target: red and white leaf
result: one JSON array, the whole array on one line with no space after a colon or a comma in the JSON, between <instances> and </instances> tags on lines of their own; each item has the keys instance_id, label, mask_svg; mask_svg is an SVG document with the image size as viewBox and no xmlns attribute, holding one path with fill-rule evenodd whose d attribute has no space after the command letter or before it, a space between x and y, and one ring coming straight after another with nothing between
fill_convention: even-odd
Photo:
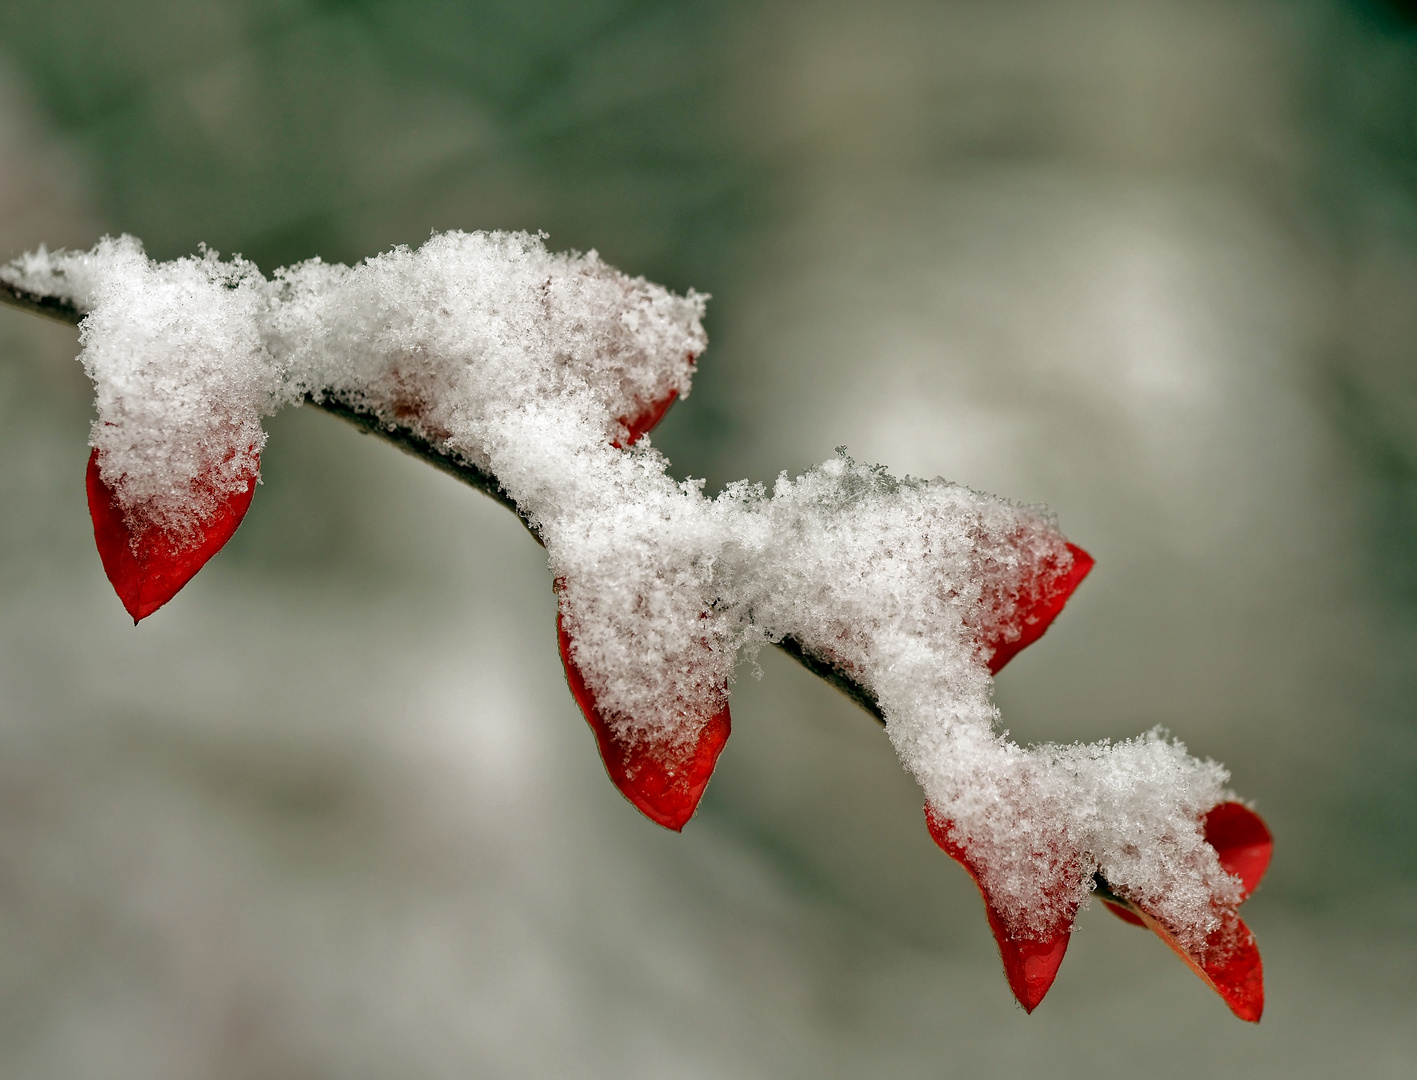
<instances>
[{"instance_id":1,"label":"red and white leaf","mask_svg":"<svg viewBox=\"0 0 1417 1080\"><path fill-rule=\"evenodd\" d=\"M985 639L982 646L989 656L988 665L991 673L996 675L1020 651L1038 640L1061 612L1074 591L1094 566L1095 561L1086 551L1069 542L1066 546L1072 557L1071 567L1061 574L1051 565L1040 568L1035 581L1030 583L1031 602L1018 609L1007 633L1002 630Z\"/></svg>"},{"instance_id":2,"label":"red and white leaf","mask_svg":"<svg viewBox=\"0 0 1417 1080\"><path fill-rule=\"evenodd\" d=\"M967 851L950 836L952 824L938 816L927 803L925 817L931 836L942 850L966 869L978 888L985 905L988 922L997 944L1008 983L1019 1004L1029 1013L1043 1000L1053 983L1068 946L1072 928L1072 916L1068 916L1044 933L1014 933L1010 928Z\"/></svg>"},{"instance_id":3,"label":"red and white leaf","mask_svg":"<svg viewBox=\"0 0 1417 1080\"><path fill-rule=\"evenodd\" d=\"M188 539L176 540L162 529L153 525L133 531L113 492L104 482L98 465L99 451L92 451L86 471L87 496L97 546L103 567L121 602L136 624L163 606L227 543L241 522L252 500L257 477L253 474L243 489L219 502L214 514L200 525Z\"/></svg>"},{"instance_id":4,"label":"red and white leaf","mask_svg":"<svg viewBox=\"0 0 1417 1080\"><path fill-rule=\"evenodd\" d=\"M627 737L598 710L596 700L573 656L572 641L558 612L557 625L559 649L570 689L594 735L609 777L626 798L649 819L666 828L680 832L695 811L732 729L726 697L715 703L707 703L701 716L684 716L681 723L692 730L692 737L686 742L680 733L658 737L643 732Z\"/></svg>"}]
</instances>

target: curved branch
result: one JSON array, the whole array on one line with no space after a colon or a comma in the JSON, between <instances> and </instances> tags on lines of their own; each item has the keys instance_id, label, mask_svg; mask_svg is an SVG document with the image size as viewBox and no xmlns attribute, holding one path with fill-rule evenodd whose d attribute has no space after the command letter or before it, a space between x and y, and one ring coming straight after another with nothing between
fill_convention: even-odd
<instances>
[{"instance_id":1,"label":"curved branch","mask_svg":"<svg viewBox=\"0 0 1417 1080\"><path fill-rule=\"evenodd\" d=\"M320 399L307 395L306 401L354 426L363 433L374 435L490 497L517 515L533 538L542 543L535 527L522 513L494 476L462 458L442 450L409 428L391 423L370 411L332 399ZM884 718L873 692L821 657L807 650L800 641L790 636L776 643L780 649L814 674L825 680L884 724ZM0 280L0 305L9 306L76 327L86 314L76 304L64 298L31 293Z\"/></svg>"},{"instance_id":2,"label":"curved branch","mask_svg":"<svg viewBox=\"0 0 1417 1080\"><path fill-rule=\"evenodd\" d=\"M532 521L525 517L494 476L462 458L442 450L410 428L388 422L373 412L330 398L319 399L307 393L305 401L353 425L363 433L375 435L410 455L418 458L488 496L516 514L533 538L545 546Z\"/></svg>"}]
</instances>

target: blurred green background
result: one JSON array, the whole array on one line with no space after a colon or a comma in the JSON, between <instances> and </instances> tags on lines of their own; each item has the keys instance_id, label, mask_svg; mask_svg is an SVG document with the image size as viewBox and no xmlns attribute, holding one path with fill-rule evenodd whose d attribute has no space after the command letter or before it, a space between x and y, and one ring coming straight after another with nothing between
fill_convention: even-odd
<instances>
[{"instance_id":1,"label":"blurred green background","mask_svg":"<svg viewBox=\"0 0 1417 1080\"><path fill-rule=\"evenodd\" d=\"M1162 723L1197 753L1225 761L1278 835L1272 875L1244 911L1265 953L1269 1009L1258 1029L1241 1024L1153 937L1089 910L1049 999L1029 1018L1012 1004L972 884L927 838L916 791L870 718L775 653L734 687L735 732L697 819L677 837L643 821L608 784L561 676L542 554L505 510L311 409L273 419L262 487L236 540L169 608L134 631L101 574L82 499L90 400L71 329L0 310L0 1076L66 1078L561 1077L1410 1076L1417 1072L1417 559L1417 12L1411 4L1328 0L887 0L877 3L229 0L0 3L0 258L127 230L163 259L209 244L271 268L315 254L347 262L446 228L527 228L661 282L713 293L699 382L654 436L681 475L767 480L848 447L857 458L1050 505L1099 565L1054 630L999 678L1004 718L1020 741L1122 738Z\"/></svg>"}]
</instances>

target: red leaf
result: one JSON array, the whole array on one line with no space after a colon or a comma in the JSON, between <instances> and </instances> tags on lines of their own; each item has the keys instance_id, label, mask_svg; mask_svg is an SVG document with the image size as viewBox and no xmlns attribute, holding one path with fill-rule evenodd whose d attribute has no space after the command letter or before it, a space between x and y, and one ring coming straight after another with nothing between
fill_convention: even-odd
<instances>
[{"instance_id":1,"label":"red leaf","mask_svg":"<svg viewBox=\"0 0 1417 1080\"><path fill-rule=\"evenodd\" d=\"M611 445L618 449L623 449L632 445L657 425L677 399L678 389L671 389L664 397L645 403L638 403L642 406L637 413L620 417L619 421L627 430L627 434L623 442L617 439ZM697 358L696 354L689 352L686 356L687 363L692 366Z\"/></svg>"},{"instance_id":2,"label":"red leaf","mask_svg":"<svg viewBox=\"0 0 1417 1080\"><path fill-rule=\"evenodd\" d=\"M1241 803L1231 801L1219 804L1208 813L1204 820L1204 837L1216 850L1223 868L1229 873L1240 878L1242 883L1242 900L1251 895L1268 867L1273 852L1273 838L1263 820Z\"/></svg>"},{"instance_id":3,"label":"red leaf","mask_svg":"<svg viewBox=\"0 0 1417 1080\"><path fill-rule=\"evenodd\" d=\"M558 610L557 627L559 648L569 687L597 741L602 760L613 783L630 802L654 823L680 832L695 811L731 731L731 721L726 698L700 723L694 746L686 751L680 743L643 738L630 742L618 734L597 709L595 698L571 655L571 640ZM628 448L655 427L678 398L678 391L672 388L664 397L643 404L638 413L618 419L627 431L624 439L611 442L616 449ZM697 357L690 353L687 358L691 365Z\"/></svg>"},{"instance_id":4,"label":"red leaf","mask_svg":"<svg viewBox=\"0 0 1417 1080\"><path fill-rule=\"evenodd\" d=\"M1016 625L1020 635L1012 641L1005 641L1002 636L988 639L982 645L991 654L988 664L991 673L996 675L1018 652L1038 640L1065 606L1072 593L1091 570L1095 561L1087 552L1068 542L1067 547L1074 559L1067 573L1049 582L1045 581L1033 604L1018 611Z\"/></svg>"},{"instance_id":5,"label":"red leaf","mask_svg":"<svg viewBox=\"0 0 1417 1080\"><path fill-rule=\"evenodd\" d=\"M927 803L925 813L928 828L937 845L967 870L981 893L990 927L997 943L1008 983L1018 1002L1029 1014L1041 1002L1053 983L1069 943L1072 926L1071 918L1053 932L1031 937L1012 935L964 848L949 837L951 823L938 817Z\"/></svg>"},{"instance_id":6,"label":"red leaf","mask_svg":"<svg viewBox=\"0 0 1417 1080\"><path fill-rule=\"evenodd\" d=\"M623 442L617 439L611 443L616 448L621 449L631 446L658 424L677 399L679 391L671 389L665 397L647 404L634 417L623 417L619 420L626 428L628 433Z\"/></svg>"},{"instance_id":7,"label":"red leaf","mask_svg":"<svg viewBox=\"0 0 1417 1080\"><path fill-rule=\"evenodd\" d=\"M1201 946L1188 949L1181 944L1175 931L1141 904L1107 890L1103 900L1108 910L1129 923L1151 929L1223 998L1237 1018L1258 1023L1264 1008L1263 968L1255 938L1232 905L1215 903L1214 910L1222 923ZM1224 870L1242 880L1242 901L1253 892L1267 868L1273 849L1273 838L1260 816L1238 802L1225 802L1214 807L1204 818L1204 839L1214 847Z\"/></svg>"},{"instance_id":8,"label":"red leaf","mask_svg":"<svg viewBox=\"0 0 1417 1080\"><path fill-rule=\"evenodd\" d=\"M679 832L694 813L730 733L730 716L726 701L701 721L694 746L688 751L678 744L644 738L629 742L615 732L598 711L594 695L571 656L571 638L558 611L557 624L559 649L570 689L595 736L607 772L621 793L653 822Z\"/></svg>"},{"instance_id":9,"label":"red leaf","mask_svg":"<svg viewBox=\"0 0 1417 1080\"><path fill-rule=\"evenodd\" d=\"M1250 1022L1259 1022L1264 1008L1263 971L1261 957L1254 937L1233 906L1216 904L1214 909L1220 920L1220 925L1200 946L1188 948L1181 943L1174 930L1141 905L1131 901L1124 901L1133 920L1154 931L1199 977L1218 993L1237 1018ZM1109 902L1108 907L1116 912L1119 905Z\"/></svg>"},{"instance_id":10,"label":"red leaf","mask_svg":"<svg viewBox=\"0 0 1417 1080\"><path fill-rule=\"evenodd\" d=\"M137 623L167 603L233 535L250 505L255 485L255 474L248 480L246 488L220 503L215 514L192 540L179 546L161 528L149 527L135 535L130 529L111 489L103 481L98 466L98 450L93 451L88 462L86 481L89 507L99 554L106 573L124 607Z\"/></svg>"},{"instance_id":11,"label":"red leaf","mask_svg":"<svg viewBox=\"0 0 1417 1080\"><path fill-rule=\"evenodd\" d=\"M1217 805L1204 817L1204 839L1215 848L1223 869L1242 881L1241 901L1251 895L1265 873L1272 856L1273 838L1263 820L1243 804L1231 801ZM1139 926L1147 925L1142 919L1120 904L1104 898L1103 902L1111 912L1128 923Z\"/></svg>"}]
</instances>

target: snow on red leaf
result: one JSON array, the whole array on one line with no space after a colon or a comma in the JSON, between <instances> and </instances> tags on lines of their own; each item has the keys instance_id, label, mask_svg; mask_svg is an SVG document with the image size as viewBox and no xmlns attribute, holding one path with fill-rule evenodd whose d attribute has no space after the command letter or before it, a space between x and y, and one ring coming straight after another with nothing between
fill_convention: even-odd
<instances>
[{"instance_id":1,"label":"snow on red leaf","mask_svg":"<svg viewBox=\"0 0 1417 1080\"><path fill-rule=\"evenodd\" d=\"M1223 869L1242 880L1241 901L1252 894L1268 867L1273 852L1273 837L1262 819L1242 803L1230 801L1218 805L1208 812L1203 821L1204 839L1215 848ZM1124 905L1104 898L1107 908L1119 918L1131 924L1145 927L1146 923Z\"/></svg>"},{"instance_id":2,"label":"snow on red leaf","mask_svg":"<svg viewBox=\"0 0 1417 1080\"><path fill-rule=\"evenodd\" d=\"M965 849L950 837L951 824L937 816L927 803L925 807L926 822L932 837L942 850L965 868L979 889L985 905L987 918L997 944L1007 980L1015 997L1027 1013L1031 1013L1043 999L1051 987L1068 946L1072 927L1071 918L1050 933L1029 937L1012 935Z\"/></svg>"},{"instance_id":3,"label":"snow on red leaf","mask_svg":"<svg viewBox=\"0 0 1417 1080\"><path fill-rule=\"evenodd\" d=\"M136 623L162 607L225 545L242 521L253 496L256 479L253 474L245 489L221 502L213 516L190 543L178 544L160 528L149 527L134 535L118 505L113 491L103 482L98 465L98 450L91 452L86 473L88 502L97 546L103 567L121 602Z\"/></svg>"},{"instance_id":4,"label":"snow on red leaf","mask_svg":"<svg viewBox=\"0 0 1417 1080\"><path fill-rule=\"evenodd\" d=\"M632 417L621 417L620 422L626 428L627 434L623 441L617 440L611 444L619 450L631 446L658 424L677 399L678 391L672 388L664 397L646 404L643 409Z\"/></svg>"},{"instance_id":5,"label":"snow on red leaf","mask_svg":"<svg viewBox=\"0 0 1417 1080\"><path fill-rule=\"evenodd\" d=\"M1263 968L1256 940L1233 906L1216 903L1214 909L1221 923L1201 947L1185 947L1178 938L1177 933L1139 903L1105 890L1104 903L1110 912L1129 923L1151 929L1223 998L1237 1018L1258 1023L1264 1008ZM1242 882L1241 901L1251 895L1268 867L1273 848L1273 838L1263 820L1243 804L1234 801L1218 804L1203 818L1204 838L1214 847L1223 868Z\"/></svg>"},{"instance_id":6,"label":"snow on red leaf","mask_svg":"<svg viewBox=\"0 0 1417 1080\"><path fill-rule=\"evenodd\" d=\"M1255 938L1234 907L1217 903L1214 910L1221 923L1200 946L1188 946L1182 943L1176 931L1158 918L1143 905L1124 899L1125 908L1109 901L1108 905L1113 911L1124 910L1135 916L1132 920L1152 930L1208 985L1217 992L1236 1017L1249 1022L1259 1022L1264 1008L1263 966Z\"/></svg>"},{"instance_id":7,"label":"snow on red leaf","mask_svg":"<svg viewBox=\"0 0 1417 1080\"><path fill-rule=\"evenodd\" d=\"M696 809L732 728L726 697L711 714L701 720L693 748L686 751L680 744L643 738L631 742L616 732L597 708L595 697L571 654L571 640L559 611L557 618L558 645L569 687L594 735L607 773L620 792L649 819L670 830L681 831ZM662 397L647 403L634 415L618 418L626 431L625 437L611 442L616 449L627 449L655 427L678 398L678 389L671 389ZM691 354L688 358L691 365L696 358Z\"/></svg>"},{"instance_id":8,"label":"snow on red leaf","mask_svg":"<svg viewBox=\"0 0 1417 1080\"><path fill-rule=\"evenodd\" d=\"M642 437L656 427L679 396L678 389L671 389L662 397L644 404L636 414L619 417L619 423L623 425L627 433L623 441L618 439L611 443L616 449L623 449L633 445ZM691 367L698 357L694 354L688 353L685 357Z\"/></svg>"},{"instance_id":9,"label":"snow on red leaf","mask_svg":"<svg viewBox=\"0 0 1417 1080\"><path fill-rule=\"evenodd\" d=\"M730 733L731 723L726 699L716 711L701 720L693 747L687 751L678 745L645 737L631 742L616 732L597 709L595 697L571 655L571 638L558 611L557 626L559 648L569 687L596 739L607 772L619 791L649 819L670 830L681 831L696 809Z\"/></svg>"},{"instance_id":10,"label":"snow on red leaf","mask_svg":"<svg viewBox=\"0 0 1417 1080\"><path fill-rule=\"evenodd\" d=\"M984 650L990 654L988 664L991 674L995 675L1019 652L1039 639L1062 610L1077 587L1094 566L1095 561L1086 551L1068 542L1067 548L1073 557L1072 565L1066 573L1050 582L1046 582L1033 604L1021 608L1017 613L1015 625L1019 632L1018 637L1011 641L998 636L983 641Z\"/></svg>"}]
</instances>

